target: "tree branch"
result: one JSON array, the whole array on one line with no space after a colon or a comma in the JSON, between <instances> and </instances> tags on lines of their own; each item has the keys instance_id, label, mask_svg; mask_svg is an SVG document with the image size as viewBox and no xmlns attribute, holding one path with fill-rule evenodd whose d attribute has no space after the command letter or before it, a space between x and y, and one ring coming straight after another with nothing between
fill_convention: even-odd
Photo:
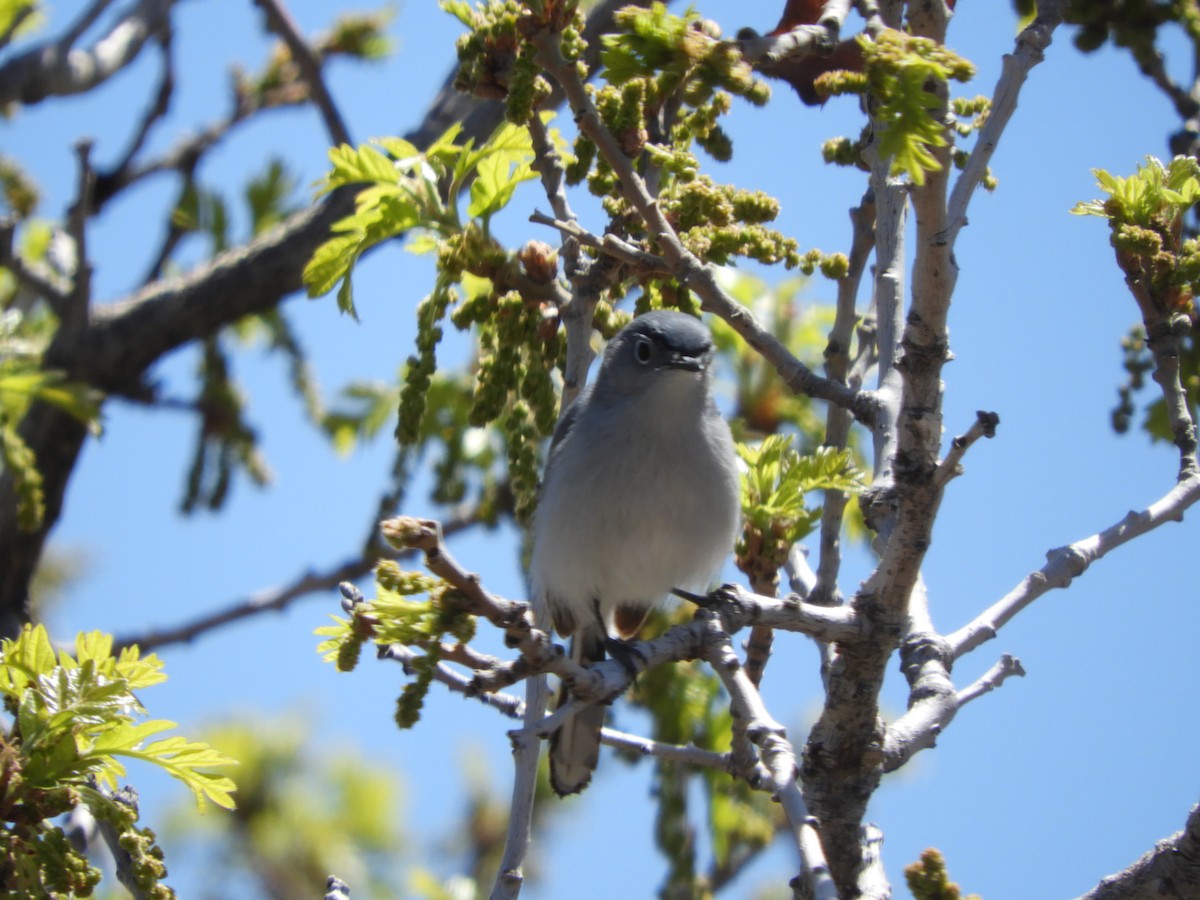
<instances>
[{"instance_id":1,"label":"tree branch","mask_svg":"<svg viewBox=\"0 0 1200 900\"><path fill-rule=\"evenodd\" d=\"M934 484L942 489L948 481L962 473L961 461L967 451L980 437L991 438L995 436L995 430L1000 421L997 413L977 410L975 423L963 434L955 437L951 443L951 450L939 464L934 474Z\"/></svg>"},{"instance_id":2,"label":"tree branch","mask_svg":"<svg viewBox=\"0 0 1200 900\"><path fill-rule=\"evenodd\" d=\"M1066 0L1042 0L1038 5L1038 17L1018 35L1015 52L1003 57L1002 72L994 91L988 116L976 138L975 144L956 182L949 201L945 239L949 247L953 248L959 232L967 223L967 209L974 192L982 181L1000 138L1015 110L1021 88L1031 69L1044 59L1044 51L1050 46L1054 30L1062 23L1066 10Z\"/></svg>"},{"instance_id":3,"label":"tree branch","mask_svg":"<svg viewBox=\"0 0 1200 900\"><path fill-rule=\"evenodd\" d=\"M858 320L857 299L862 277L875 245L875 202L873 193L869 188L859 206L851 210L852 238L847 272L838 282L835 318L825 350L826 376L857 389L862 385L850 379L851 362L849 353L853 330ZM841 532L848 495L842 492L824 490L820 531L820 555L816 573L817 579L810 599L817 604L840 602L837 585L841 564ZM845 410L831 404L827 410L824 446L839 448L847 447L852 418Z\"/></svg>"},{"instance_id":4,"label":"tree branch","mask_svg":"<svg viewBox=\"0 0 1200 900\"><path fill-rule=\"evenodd\" d=\"M102 0L91 6L59 40L32 48L12 58L0 67L0 107L15 103L32 105L52 96L68 96L88 91L105 81L133 61L147 41L163 34L168 27L172 0L142 0L87 51L72 46L111 0Z\"/></svg>"},{"instance_id":5,"label":"tree branch","mask_svg":"<svg viewBox=\"0 0 1200 900\"><path fill-rule=\"evenodd\" d=\"M1079 900L1140 900L1147 897L1170 897L1181 898L1194 897L1200 881L1200 804L1191 808L1183 830L1157 843L1155 847L1122 872L1107 877Z\"/></svg>"},{"instance_id":6,"label":"tree branch","mask_svg":"<svg viewBox=\"0 0 1200 900\"><path fill-rule=\"evenodd\" d=\"M301 34L282 0L254 0L255 4L263 11L268 27L283 41L296 64L322 117L332 145L353 145L349 131L324 81L321 61Z\"/></svg>"},{"instance_id":7,"label":"tree branch","mask_svg":"<svg viewBox=\"0 0 1200 900\"><path fill-rule=\"evenodd\" d=\"M1049 551L1047 564L1028 575L1012 590L973 621L947 636L953 658L957 659L994 637L1005 624L1039 597L1055 588L1065 588L1094 562L1124 544L1170 521L1182 521L1184 511L1200 499L1200 476L1192 476L1178 483L1164 496L1141 512L1131 511L1121 520L1102 531L1069 545Z\"/></svg>"}]
</instances>

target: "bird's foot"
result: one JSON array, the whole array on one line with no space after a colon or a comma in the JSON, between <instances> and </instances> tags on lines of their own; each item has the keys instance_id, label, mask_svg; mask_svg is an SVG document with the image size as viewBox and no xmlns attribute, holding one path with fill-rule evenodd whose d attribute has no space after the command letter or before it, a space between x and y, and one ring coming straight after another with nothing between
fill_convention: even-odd
<instances>
[{"instance_id":1,"label":"bird's foot","mask_svg":"<svg viewBox=\"0 0 1200 900\"><path fill-rule=\"evenodd\" d=\"M635 680L641 668L645 667L648 662L647 658L637 647L633 641L628 641L609 636L605 641L605 648L610 657L619 662L629 676L631 680Z\"/></svg>"},{"instance_id":2,"label":"bird's foot","mask_svg":"<svg viewBox=\"0 0 1200 900\"><path fill-rule=\"evenodd\" d=\"M688 601L703 609L714 609L722 603L727 602L736 596L736 585L725 584L717 587L708 593L703 595L694 593L677 588L673 588L671 593L675 596Z\"/></svg>"}]
</instances>

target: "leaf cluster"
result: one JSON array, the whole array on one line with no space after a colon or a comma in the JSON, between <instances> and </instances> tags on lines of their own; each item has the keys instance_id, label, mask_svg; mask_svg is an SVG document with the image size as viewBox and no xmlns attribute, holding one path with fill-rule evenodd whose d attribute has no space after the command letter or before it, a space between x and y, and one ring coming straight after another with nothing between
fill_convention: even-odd
<instances>
[{"instance_id":1,"label":"leaf cluster","mask_svg":"<svg viewBox=\"0 0 1200 900\"><path fill-rule=\"evenodd\" d=\"M233 780L212 770L235 762L207 744L176 736L152 738L176 726L171 721L143 719L144 710L135 692L165 681L161 663L154 655L143 657L135 646L113 654L111 636L95 632L77 636L74 655L54 648L43 626L26 626L17 638L0 642L0 691L10 723L0 739L0 840L6 845L8 862L2 867L4 885L26 896L45 896L49 885L87 897L99 878L82 857L74 854L60 829L49 821L78 804L84 804L97 818L116 824L141 880L155 897L171 895L156 882L165 872L152 833L135 828L136 812L120 798L116 783L126 775L122 759L133 759L155 765L190 788L200 809L208 802L232 810ZM61 886L62 878L72 879L70 887Z\"/></svg>"},{"instance_id":2,"label":"leaf cluster","mask_svg":"<svg viewBox=\"0 0 1200 900\"><path fill-rule=\"evenodd\" d=\"M405 729L415 725L443 651L442 640L448 636L463 644L468 643L475 634L475 618L465 612L461 594L447 582L434 576L402 570L393 560L382 560L375 569L376 597L368 601L355 591L346 606L349 617L330 616L335 624L317 628L314 633L324 638L317 647L326 662L334 662L339 671L352 671L356 666L364 643L371 640L381 647L396 644L425 651L410 664L414 680L406 684L397 702L395 720L398 727Z\"/></svg>"},{"instance_id":3,"label":"leaf cluster","mask_svg":"<svg viewBox=\"0 0 1200 900\"><path fill-rule=\"evenodd\" d=\"M1078 203L1072 210L1073 214L1097 216L1107 220L1110 228L1110 241L1148 327L1160 322L1173 313L1191 314L1195 294L1200 285L1200 241L1184 237L1184 217L1200 200L1200 166L1194 158L1177 156L1166 165L1149 155L1145 164L1139 166L1135 174L1126 178L1115 176L1102 169L1093 170L1099 186L1109 198Z\"/></svg>"},{"instance_id":4,"label":"leaf cluster","mask_svg":"<svg viewBox=\"0 0 1200 900\"><path fill-rule=\"evenodd\" d=\"M6 210L13 219L19 221L29 218L36 210L40 198L37 186L27 175L16 161L0 153L0 209Z\"/></svg>"},{"instance_id":5,"label":"leaf cluster","mask_svg":"<svg viewBox=\"0 0 1200 900\"><path fill-rule=\"evenodd\" d=\"M716 160L725 161L732 156L732 142L718 120L730 111L734 95L760 106L768 100L769 90L742 58L736 44L721 39L719 28L690 9L680 16L671 14L661 2L644 8L632 6L620 10L614 19L618 32L603 37L602 76L607 84L592 93L601 122L640 169L653 175L661 208L690 251L705 261L724 265L744 256L768 264L782 262L790 268L802 264L796 242L765 226L778 215L778 204L766 195L717 183L701 172L694 148L699 147ZM602 198L607 214L633 236L653 241L627 203L609 161L599 157L591 138L580 134L575 143L575 160L566 168L568 184L587 181L590 192Z\"/></svg>"},{"instance_id":6,"label":"leaf cluster","mask_svg":"<svg viewBox=\"0 0 1200 900\"><path fill-rule=\"evenodd\" d=\"M40 527L44 514L44 498L42 478L32 451L17 430L31 404L37 401L51 404L84 423L96 433L100 430L100 394L82 383L70 381L61 371L44 369L40 360L58 323L42 306L27 314L14 307L0 313L0 471L7 470L11 473L16 494L18 522L23 529L32 531Z\"/></svg>"},{"instance_id":7,"label":"leaf cluster","mask_svg":"<svg viewBox=\"0 0 1200 900\"><path fill-rule=\"evenodd\" d=\"M805 503L806 495L818 489L854 493L863 489L863 476L853 464L850 451L822 447L805 456L793 449L791 435L768 435L757 447L739 443L736 449L744 464L741 501L743 528L735 549L737 566L750 577L753 583L771 582L785 562L792 547L812 531L821 518L820 506L809 508Z\"/></svg>"},{"instance_id":8,"label":"leaf cluster","mask_svg":"<svg viewBox=\"0 0 1200 900\"><path fill-rule=\"evenodd\" d=\"M310 297L323 296L340 283L338 301L340 310L355 315L352 290L353 268L363 252L388 239L415 231L410 247L415 252L429 252L443 242L458 240L444 258L451 283L463 272L475 267L494 267L504 262L503 251L488 238L488 223L511 199L519 183L535 177L530 166L533 156L529 133L511 124L501 126L484 145L476 147L473 140L456 143L463 126L456 122L423 152L401 138L381 138L356 148L343 145L329 151L331 167L318 186L322 194L348 186L357 188L355 212L334 224L334 235L317 249L303 272ZM455 198L469 184L471 193L465 222ZM473 224L478 240L463 240Z\"/></svg>"},{"instance_id":9,"label":"leaf cluster","mask_svg":"<svg viewBox=\"0 0 1200 900\"><path fill-rule=\"evenodd\" d=\"M933 151L948 146L944 88L950 80L965 82L974 76L975 70L971 63L936 41L897 30L884 28L873 37L860 35L857 40L862 49L864 68L862 73L835 71L817 78L818 87L826 94L866 94L876 127L874 138L880 158L891 159L890 171L894 175L907 175L916 186L924 185L926 174L941 170L943 165ZM822 151L827 161L845 164L858 158L850 150L856 146L843 139L826 145Z\"/></svg>"},{"instance_id":10,"label":"leaf cluster","mask_svg":"<svg viewBox=\"0 0 1200 900\"><path fill-rule=\"evenodd\" d=\"M534 178L532 141L528 130L506 122L480 147L472 141L456 144L462 126L456 124L422 153L406 141L386 138L360 148L340 147L330 152L333 167L322 184L323 191L366 184L357 194L355 213L335 225L335 235L318 249L304 272L311 295L322 294L340 281L339 306L353 315L352 269L363 252L383 241L409 232L411 251L437 253L438 274L433 292L417 306L417 352L407 360L400 397L397 436L402 444L415 445L431 432L425 416L430 408L444 427L447 467L456 468L463 451L461 403L448 415L429 402L437 373L437 352L447 315L458 330L476 329L480 350L466 424L479 428L498 421L503 425L511 488L519 516L529 513L536 492L539 440L552 430L558 407L550 373L562 355L556 309L550 301L557 274L557 257L545 246L533 241L515 253L506 251L490 234L490 219L510 202L519 183ZM462 493L453 476L439 481L439 493L449 498ZM469 185L469 201L462 211L456 197Z\"/></svg>"},{"instance_id":11,"label":"leaf cluster","mask_svg":"<svg viewBox=\"0 0 1200 900\"><path fill-rule=\"evenodd\" d=\"M381 139L357 148L336 147L320 190L355 189L356 211L334 226L334 235L315 252L304 273L313 297L337 288L339 307L353 314L353 270L362 252L403 234L412 252L436 252L437 274L432 292L417 307L417 347L404 368L397 438L412 448L434 439L446 445L436 496L454 501L465 493L462 462L471 446L495 447L496 441L465 440L466 430L499 424L513 506L519 520L527 520L535 504L540 441L551 432L558 410L553 370L564 362L565 348L558 315L568 289L559 276L556 252L536 240L509 252L491 235L490 219L509 203L519 182L533 178L534 151L528 116L511 115L513 73L535 57L533 35L551 34L565 58L582 66L573 34L579 23L576 3L521 3L493 1L484 3L444 2L443 7L471 29L459 43L459 88L510 100L510 120L482 144L458 143L461 128L454 126L423 151L400 139ZM642 9L630 7L617 14L618 34L604 38L605 86L592 94L601 118L654 185L661 207L687 246L705 262L727 263L741 256L840 276L846 258L799 251L795 243L766 226L778 213L778 203L764 194L718 184L701 173L692 149L697 144L723 159L729 144L718 124L735 94L762 103L768 94L733 45L692 11L673 17L661 3ZM568 184L585 180L602 197L616 233L654 253L653 237L627 205L609 167L586 137L580 137L565 167ZM456 328L476 334L471 400L464 423L460 393L454 392L450 411L430 404L438 373L438 353L447 317ZM355 401L360 411L328 419L336 440L346 443L363 428L382 393L377 387ZM608 336L626 320L610 306L629 289L631 278L616 276L600 294L594 325ZM641 278L642 306L687 307L687 290ZM552 167L561 165L556 146L543 162ZM465 211L456 198L469 189Z\"/></svg>"},{"instance_id":12,"label":"leaf cluster","mask_svg":"<svg viewBox=\"0 0 1200 900\"><path fill-rule=\"evenodd\" d=\"M459 67L455 80L457 90L479 97L504 100L508 122L525 124L551 94L550 84L538 69L535 46L525 38L534 30L547 29L558 35L559 50L567 60L577 60L587 44L582 37L584 22L577 2L560 1L519 3L515 0L489 0L474 7L464 0L441 0L441 8L453 15L470 30L456 42Z\"/></svg>"}]
</instances>

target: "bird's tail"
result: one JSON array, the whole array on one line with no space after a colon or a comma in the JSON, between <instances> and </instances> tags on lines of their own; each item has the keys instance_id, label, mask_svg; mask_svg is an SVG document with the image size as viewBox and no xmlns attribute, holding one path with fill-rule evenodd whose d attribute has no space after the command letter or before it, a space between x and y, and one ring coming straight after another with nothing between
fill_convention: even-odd
<instances>
[{"instance_id":1,"label":"bird's tail","mask_svg":"<svg viewBox=\"0 0 1200 900\"><path fill-rule=\"evenodd\" d=\"M559 796L564 796L580 792L587 786L597 765L603 724L605 717L605 705L593 704L581 710L551 736L549 754L550 778L551 786ZM571 659L581 664L599 661L605 659L604 636L592 629L584 628L571 640ZM565 684L560 690L558 701L560 707L570 699Z\"/></svg>"}]
</instances>

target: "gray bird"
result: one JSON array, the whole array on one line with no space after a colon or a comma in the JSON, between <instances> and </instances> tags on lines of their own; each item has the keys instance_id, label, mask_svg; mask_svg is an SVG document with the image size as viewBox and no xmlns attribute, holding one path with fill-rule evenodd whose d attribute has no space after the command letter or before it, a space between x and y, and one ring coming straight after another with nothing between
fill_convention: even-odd
<instances>
[{"instance_id":1,"label":"gray bird","mask_svg":"<svg viewBox=\"0 0 1200 900\"><path fill-rule=\"evenodd\" d=\"M709 331L694 318L679 312L655 311L636 318L609 342L593 384L583 390L560 421L554 435L537 508L530 577L535 605L548 612L558 634L572 637L572 658L582 663L602 660L613 637L629 639L636 633L649 610L675 588L704 594L733 547L740 519L739 476L732 436L709 393L709 368L713 347ZM552 787L562 796L586 788L597 763L605 706L594 705L576 715L551 737L550 772Z\"/></svg>"}]
</instances>

